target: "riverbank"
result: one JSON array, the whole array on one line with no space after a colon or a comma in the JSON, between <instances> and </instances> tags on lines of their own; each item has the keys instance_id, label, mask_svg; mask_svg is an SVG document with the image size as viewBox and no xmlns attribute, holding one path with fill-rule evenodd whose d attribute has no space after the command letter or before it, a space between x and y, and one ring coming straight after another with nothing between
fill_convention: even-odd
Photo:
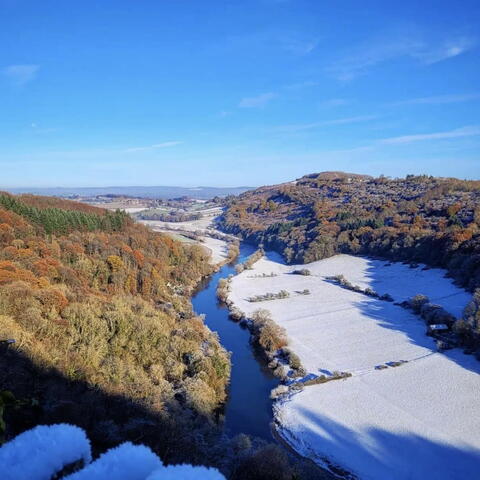
<instances>
[{"instance_id":1,"label":"riverbank","mask_svg":"<svg viewBox=\"0 0 480 480\"><path fill-rule=\"evenodd\" d=\"M328 277L343 274L348 280L364 289L370 288L382 295L389 294L398 303L421 292L453 314L458 317L471 296L444 278L444 271L343 255L301 266L286 266L277 255L270 255L232 279L229 301L249 317L259 308L269 310L275 322L286 330L290 347L300 358L307 371L304 379L311 383L327 379L336 371L346 371L353 377L336 381L310 385L295 395L284 396L274 404L275 418L278 434L300 453L335 472L335 464L364 478L425 478L425 471L438 471L437 478L450 478L453 471L468 473L480 454L480 445L475 433L480 429L478 406L474 398L480 394L480 362L456 350L445 354L437 353L434 341L425 335L425 324L416 316L392 303L344 289L328 281ZM284 289L289 296L272 300L251 302L251 299L270 292L275 295ZM397 473L386 475L385 469L390 465ZM387 439L388 448L380 446L382 438ZM413 466L407 472L402 464ZM307 269L309 274L300 274L301 269Z\"/></svg>"}]
</instances>

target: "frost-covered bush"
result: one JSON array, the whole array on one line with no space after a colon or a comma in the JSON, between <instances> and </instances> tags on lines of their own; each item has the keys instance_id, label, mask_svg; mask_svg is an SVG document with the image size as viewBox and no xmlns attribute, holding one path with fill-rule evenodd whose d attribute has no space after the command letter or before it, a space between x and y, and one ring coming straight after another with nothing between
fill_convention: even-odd
<instances>
[{"instance_id":1,"label":"frost-covered bush","mask_svg":"<svg viewBox=\"0 0 480 480\"><path fill-rule=\"evenodd\" d=\"M112 479L119 480L143 480L153 472L163 466L161 461L148 447L141 445L134 445L127 442L102 454L98 459L81 470L72 474L67 476L65 480L108 480Z\"/></svg>"},{"instance_id":2,"label":"frost-covered bush","mask_svg":"<svg viewBox=\"0 0 480 480\"><path fill-rule=\"evenodd\" d=\"M61 478L68 480L214 480L225 480L224 476L215 469L188 465L176 465L164 466L161 460L148 447L127 442L102 454L98 459L91 463L90 443L84 431L78 427L66 424L48 426L38 426L19 435L14 439L0 448L0 479L5 480L51 480L59 471L65 475L64 468L73 464L80 470Z\"/></svg>"},{"instance_id":3,"label":"frost-covered bush","mask_svg":"<svg viewBox=\"0 0 480 480\"><path fill-rule=\"evenodd\" d=\"M218 299L223 302L226 302L228 298L228 295L231 289L231 284L230 286L231 280L228 278L221 278L218 282L217 289L216 291Z\"/></svg>"},{"instance_id":4,"label":"frost-covered bush","mask_svg":"<svg viewBox=\"0 0 480 480\"><path fill-rule=\"evenodd\" d=\"M289 390L288 386L284 385L279 385L271 391L270 396L271 399L274 400L288 393L290 391Z\"/></svg>"},{"instance_id":5,"label":"frost-covered bush","mask_svg":"<svg viewBox=\"0 0 480 480\"><path fill-rule=\"evenodd\" d=\"M428 303L429 303L429 299L426 295L418 294L409 300L410 307L412 308L414 312L419 313L424 305Z\"/></svg>"},{"instance_id":6,"label":"frost-covered bush","mask_svg":"<svg viewBox=\"0 0 480 480\"><path fill-rule=\"evenodd\" d=\"M309 269L303 268L304 269L293 270L292 274L298 275L309 276L311 275L311 271Z\"/></svg>"},{"instance_id":7,"label":"frost-covered bush","mask_svg":"<svg viewBox=\"0 0 480 480\"><path fill-rule=\"evenodd\" d=\"M252 455L241 460L236 469L234 478L254 480L290 480L296 476L289 464L287 456L283 449L275 445L268 445L259 449Z\"/></svg>"},{"instance_id":8,"label":"frost-covered bush","mask_svg":"<svg viewBox=\"0 0 480 480\"><path fill-rule=\"evenodd\" d=\"M284 299L289 297L290 293L286 290L282 290L277 293L275 293L269 292L262 295L256 295L247 299L250 303L254 303L258 302L274 300L279 299Z\"/></svg>"},{"instance_id":9,"label":"frost-covered bush","mask_svg":"<svg viewBox=\"0 0 480 480\"><path fill-rule=\"evenodd\" d=\"M453 325L456 320L454 316L449 313L441 306L430 303L426 303L422 305L420 310L420 314L427 324L445 324L449 326Z\"/></svg>"},{"instance_id":10,"label":"frost-covered bush","mask_svg":"<svg viewBox=\"0 0 480 480\"><path fill-rule=\"evenodd\" d=\"M283 347L282 352L291 368L295 371L296 374L300 376L305 375L306 372L304 368L298 355L295 353L289 348L284 348Z\"/></svg>"},{"instance_id":11,"label":"frost-covered bush","mask_svg":"<svg viewBox=\"0 0 480 480\"><path fill-rule=\"evenodd\" d=\"M229 315L233 320L238 321L242 320L244 317L244 313L237 307L233 307L230 311Z\"/></svg>"},{"instance_id":12,"label":"frost-covered bush","mask_svg":"<svg viewBox=\"0 0 480 480\"><path fill-rule=\"evenodd\" d=\"M235 453L245 452L251 449L252 447L252 441L248 435L241 433L234 437L232 442Z\"/></svg>"},{"instance_id":13,"label":"frost-covered bush","mask_svg":"<svg viewBox=\"0 0 480 480\"><path fill-rule=\"evenodd\" d=\"M225 480L225 477L215 469L201 466L183 465L169 465L171 466L164 467L157 470L148 476L145 480Z\"/></svg>"},{"instance_id":14,"label":"frost-covered bush","mask_svg":"<svg viewBox=\"0 0 480 480\"><path fill-rule=\"evenodd\" d=\"M254 263L255 263L263 257L264 253L263 249L261 248L255 252L251 255L242 263L238 264L235 266L235 270L237 274L241 273L245 270L253 269L252 268Z\"/></svg>"},{"instance_id":15,"label":"frost-covered bush","mask_svg":"<svg viewBox=\"0 0 480 480\"><path fill-rule=\"evenodd\" d=\"M264 351L269 352L274 352L287 345L287 338L285 330L274 322L269 311L267 310L259 309L254 312L252 316L252 332L254 341L261 346Z\"/></svg>"},{"instance_id":16,"label":"frost-covered bush","mask_svg":"<svg viewBox=\"0 0 480 480\"><path fill-rule=\"evenodd\" d=\"M242 264L237 264L235 267L235 272L238 274L242 273L245 269L244 265Z\"/></svg>"},{"instance_id":17,"label":"frost-covered bush","mask_svg":"<svg viewBox=\"0 0 480 480\"><path fill-rule=\"evenodd\" d=\"M480 334L480 289L477 289L472 297L471 301L467 305L464 310L463 314L463 318L468 325L474 330L477 330Z\"/></svg>"},{"instance_id":18,"label":"frost-covered bush","mask_svg":"<svg viewBox=\"0 0 480 480\"><path fill-rule=\"evenodd\" d=\"M392 296L390 294L386 293L379 297L379 299L384 301L393 302L394 300Z\"/></svg>"},{"instance_id":19,"label":"frost-covered bush","mask_svg":"<svg viewBox=\"0 0 480 480\"><path fill-rule=\"evenodd\" d=\"M0 448L0 479L5 480L49 480L56 473L60 471L66 466L80 461L87 464L91 461L91 454L90 443L84 431L76 426L64 424L47 426L42 425L22 433Z\"/></svg>"},{"instance_id":20,"label":"frost-covered bush","mask_svg":"<svg viewBox=\"0 0 480 480\"><path fill-rule=\"evenodd\" d=\"M368 287L362 292L368 296L375 298L379 298L379 294L376 291L369 287Z\"/></svg>"}]
</instances>

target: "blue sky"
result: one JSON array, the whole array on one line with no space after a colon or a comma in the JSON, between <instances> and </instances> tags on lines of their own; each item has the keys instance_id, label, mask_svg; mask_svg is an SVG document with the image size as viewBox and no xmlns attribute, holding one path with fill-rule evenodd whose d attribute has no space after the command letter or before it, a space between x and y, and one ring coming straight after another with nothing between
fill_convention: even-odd
<instances>
[{"instance_id":1,"label":"blue sky","mask_svg":"<svg viewBox=\"0 0 480 480\"><path fill-rule=\"evenodd\" d=\"M129 0L0 0L0 186L208 185L213 186L259 185L287 181L311 172L338 170L394 176L417 173L480 179L480 1L368 0Z\"/></svg>"}]
</instances>

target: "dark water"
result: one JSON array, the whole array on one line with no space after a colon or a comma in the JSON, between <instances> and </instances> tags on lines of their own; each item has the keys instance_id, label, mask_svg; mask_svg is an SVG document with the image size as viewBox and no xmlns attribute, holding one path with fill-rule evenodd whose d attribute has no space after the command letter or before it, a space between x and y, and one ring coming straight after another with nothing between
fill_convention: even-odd
<instances>
[{"instance_id":1,"label":"dark water","mask_svg":"<svg viewBox=\"0 0 480 480\"><path fill-rule=\"evenodd\" d=\"M219 279L235 273L233 265L225 265L222 269L211 277L205 280L192 300L193 306L196 313L206 315L205 322L211 330L218 332L221 344L232 353L232 369L228 400L225 413L225 429L232 434L244 433L271 440L270 423L272 419L272 403L269 397L271 390L277 386L279 382L271 373L261 359L257 357L249 342L250 334L238 324L229 319L227 308L218 302L216 295L216 288ZM254 252L255 248L249 245L242 245L240 249L240 255L237 262L241 262Z\"/></svg>"}]
</instances>

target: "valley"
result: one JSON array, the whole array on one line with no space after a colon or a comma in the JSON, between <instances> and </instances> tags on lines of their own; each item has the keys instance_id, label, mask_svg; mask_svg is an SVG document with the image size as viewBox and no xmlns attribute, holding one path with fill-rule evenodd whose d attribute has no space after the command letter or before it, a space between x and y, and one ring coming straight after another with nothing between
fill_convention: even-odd
<instances>
[{"instance_id":1,"label":"valley","mask_svg":"<svg viewBox=\"0 0 480 480\"><path fill-rule=\"evenodd\" d=\"M259 308L268 310L276 323L285 330L289 348L298 356L305 370L302 376L294 378L287 366L283 383L289 387L281 392L274 404L275 427L278 435L299 452L334 472L341 468L361 478L425 478L428 472L437 478L446 479L459 475L468 478L474 475L480 456L480 445L477 434L480 428L478 406L480 362L458 349L439 352L433 338L426 336L426 326L423 320L398 304L422 292L458 318L472 296L444 277L444 271L352 256L340 255L304 265L286 265L277 254L269 253L231 280L229 300L250 319ZM328 278L342 273L355 285L391 295L393 302L372 298L331 283ZM258 302L248 301L256 295L280 291L288 291L289 297ZM352 375L341 380L329 381L336 371ZM457 455L464 456L461 465L451 460ZM396 474L388 473L394 464ZM294 274L307 269L309 274Z\"/></svg>"},{"instance_id":2,"label":"valley","mask_svg":"<svg viewBox=\"0 0 480 480\"><path fill-rule=\"evenodd\" d=\"M24 402L18 412L7 408L7 437L22 430L22 415L31 422L70 421L84 428L96 449L138 436L146 420L151 427L141 440L166 461L199 462L217 467L231 480L246 479L424 479L429 473L442 480L476 475L480 458L478 397L480 393L480 309L478 257L480 209L477 182L417 177L393 180L332 173L310 175L289 184L261 188L233 197L202 200L185 197L166 200L123 197L101 204L30 195L1 194L0 335L15 340L1 360L14 366L0 374L0 382L18 398L41 398L41 411ZM71 405L78 404L83 417L73 414ZM105 428L95 428L96 417Z\"/></svg>"}]
</instances>

